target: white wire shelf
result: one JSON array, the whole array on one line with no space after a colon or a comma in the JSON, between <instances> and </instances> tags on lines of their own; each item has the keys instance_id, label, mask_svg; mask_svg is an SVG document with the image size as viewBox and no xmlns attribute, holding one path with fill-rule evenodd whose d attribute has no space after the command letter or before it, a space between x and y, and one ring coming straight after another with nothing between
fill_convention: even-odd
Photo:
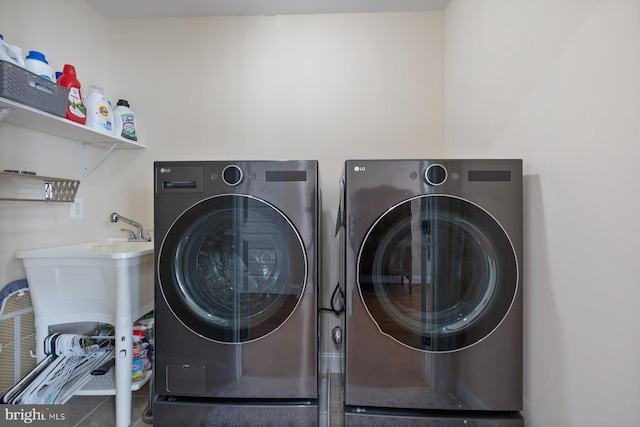
<instances>
[{"instance_id":1,"label":"white wire shelf","mask_svg":"<svg viewBox=\"0 0 640 427\"><path fill-rule=\"evenodd\" d=\"M114 373L114 366L108 372L103 375L94 376L82 389L75 393L77 395L116 395ZM139 380L132 380L131 389L132 391L136 391L143 387L150 379L153 371L145 371L142 378Z\"/></svg>"}]
</instances>

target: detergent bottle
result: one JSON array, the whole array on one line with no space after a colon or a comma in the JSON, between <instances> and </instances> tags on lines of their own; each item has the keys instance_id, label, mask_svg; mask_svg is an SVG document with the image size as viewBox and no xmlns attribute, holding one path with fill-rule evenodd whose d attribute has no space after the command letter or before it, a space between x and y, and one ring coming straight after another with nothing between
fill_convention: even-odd
<instances>
[{"instance_id":1,"label":"detergent bottle","mask_svg":"<svg viewBox=\"0 0 640 427\"><path fill-rule=\"evenodd\" d=\"M119 99L116 107L113 111L115 120L115 135L135 141L137 141L137 130L134 112L130 108L128 101L123 99Z\"/></svg>"},{"instance_id":2,"label":"detergent bottle","mask_svg":"<svg viewBox=\"0 0 640 427\"><path fill-rule=\"evenodd\" d=\"M81 92L81 85L76 76L75 66L69 64L65 64L62 72L57 81L58 84L69 89L68 104L66 114L66 119L82 124L86 124L86 109L83 103Z\"/></svg>"},{"instance_id":3,"label":"detergent bottle","mask_svg":"<svg viewBox=\"0 0 640 427\"><path fill-rule=\"evenodd\" d=\"M53 70L49 64L44 54L38 51L31 50L24 61L26 65L26 69L33 73L50 81L55 81L55 74Z\"/></svg>"},{"instance_id":4,"label":"detergent bottle","mask_svg":"<svg viewBox=\"0 0 640 427\"><path fill-rule=\"evenodd\" d=\"M142 346L142 338L138 331L134 331L133 339L132 352L132 379L137 381L142 379L143 374L144 370L144 358ZM144 334L142 331L142 335Z\"/></svg>"},{"instance_id":5,"label":"detergent bottle","mask_svg":"<svg viewBox=\"0 0 640 427\"><path fill-rule=\"evenodd\" d=\"M84 99L84 105L86 109L86 126L103 133L110 134L114 133L113 113L110 105L106 99L102 88L97 86L91 86L90 92Z\"/></svg>"},{"instance_id":6,"label":"detergent bottle","mask_svg":"<svg viewBox=\"0 0 640 427\"><path fill-rule=\"evenodd\" d=\"M22 49L16 46L8 44L0 33L0 60L3 60L19 66L25 69L25 62L23 58L23 54Z\"/></svg>"}]
</instances>

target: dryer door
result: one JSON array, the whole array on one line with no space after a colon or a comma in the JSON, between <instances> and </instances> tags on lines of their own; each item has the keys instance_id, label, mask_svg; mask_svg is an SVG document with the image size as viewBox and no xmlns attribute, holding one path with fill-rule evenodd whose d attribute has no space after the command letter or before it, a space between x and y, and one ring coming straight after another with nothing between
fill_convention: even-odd
<instances>
[{"instance_id":1,"label":"dryer door","mask_svg":"<svg viewBox=\"0 0 640 427\"><path fill-rule=\"evenodd\" d=\"M515 297L518 284L518 267L514 249L509 238L499 223L486 211L469 201L455 197L439 195L423 195L403 201L383 214L368 231L358 257L357 279L360 295L369 314L381 332L405 345L422 351L445 352L458 350L473 345L487 336L498 327L509 311Z\"/></svg>"},{"instance_id":2,"label":"dryer door","mask_svg":"<svg viewBox=\"0 0 640 427\"><path fill-rule=\"evenodd\" d=\"M164 238L159 253L158 271L160 287L163 297L175 316L188 328L204 338L223 343L240 343L259 339L278 329L295 310L307 280L307 260L300 236L286 216L274 206L254 197L242 195L220 195L201 201L184 212L172 225Z\"/></svg>"}]
</instances>

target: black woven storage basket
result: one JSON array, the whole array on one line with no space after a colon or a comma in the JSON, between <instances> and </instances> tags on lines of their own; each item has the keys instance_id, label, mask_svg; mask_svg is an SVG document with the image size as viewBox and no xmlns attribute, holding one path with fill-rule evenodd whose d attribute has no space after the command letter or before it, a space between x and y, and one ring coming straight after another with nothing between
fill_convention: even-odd
<instances>
[{"instance_id":1,"label":"black woven storage basket","mask_svg":"<svg viewBox=\"0 0 640 427\"><path fill-rule=\"evenodd\" d=\"M68 89L37 75L9 62L0 60L0 96L61 117L65 117L68 103Z\"/></svg>"}]
</instances>

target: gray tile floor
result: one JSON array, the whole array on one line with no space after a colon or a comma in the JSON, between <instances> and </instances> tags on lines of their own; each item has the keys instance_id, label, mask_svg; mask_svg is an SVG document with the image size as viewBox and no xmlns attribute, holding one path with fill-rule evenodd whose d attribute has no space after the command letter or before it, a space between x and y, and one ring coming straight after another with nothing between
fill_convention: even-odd
<instances>
[{"instance_id":1,"label":"gray tile floor","mask_svg":"<svg viewBox=\"0 0 640 427\"><path fill-rule=\"evenodd\" d=\"M68 401L71 422L69 426L78 427L113 427L115 423L115 396L75 396ZM331 374L329 398L329 420L331 427L342 427L344 423L342 378L341 374ZM131 427L143 427L152 425L144 422L143 417L148 404L149 383L133 393Z\"/></svg>"},{"instance_id":2,"label":"gray tile floor","mask_svg":"<svg viewBox=\"0 0 640 427\"><path fill-rule=\"evenodd\" d=\"M330 374L329 407L329 422L330 427L344 427L344 387L342 374L333 373Z\"/></svg>"},{"instance_id":3,"label":"gray tile floor","mask_svg":"<svg viewBox=\"0 0 640 427\"><path fill-rule=\"evenodd\" d=\"M79 427L113 427L115 424L115 396L75 396L66 403L69 404L70 426ZM147 407L148 403L149 384L148 383L139 390L133 392L132 401L131 427L142 427L152 425L143 422L143 415Z\"/></svg>"}]
</instances>

